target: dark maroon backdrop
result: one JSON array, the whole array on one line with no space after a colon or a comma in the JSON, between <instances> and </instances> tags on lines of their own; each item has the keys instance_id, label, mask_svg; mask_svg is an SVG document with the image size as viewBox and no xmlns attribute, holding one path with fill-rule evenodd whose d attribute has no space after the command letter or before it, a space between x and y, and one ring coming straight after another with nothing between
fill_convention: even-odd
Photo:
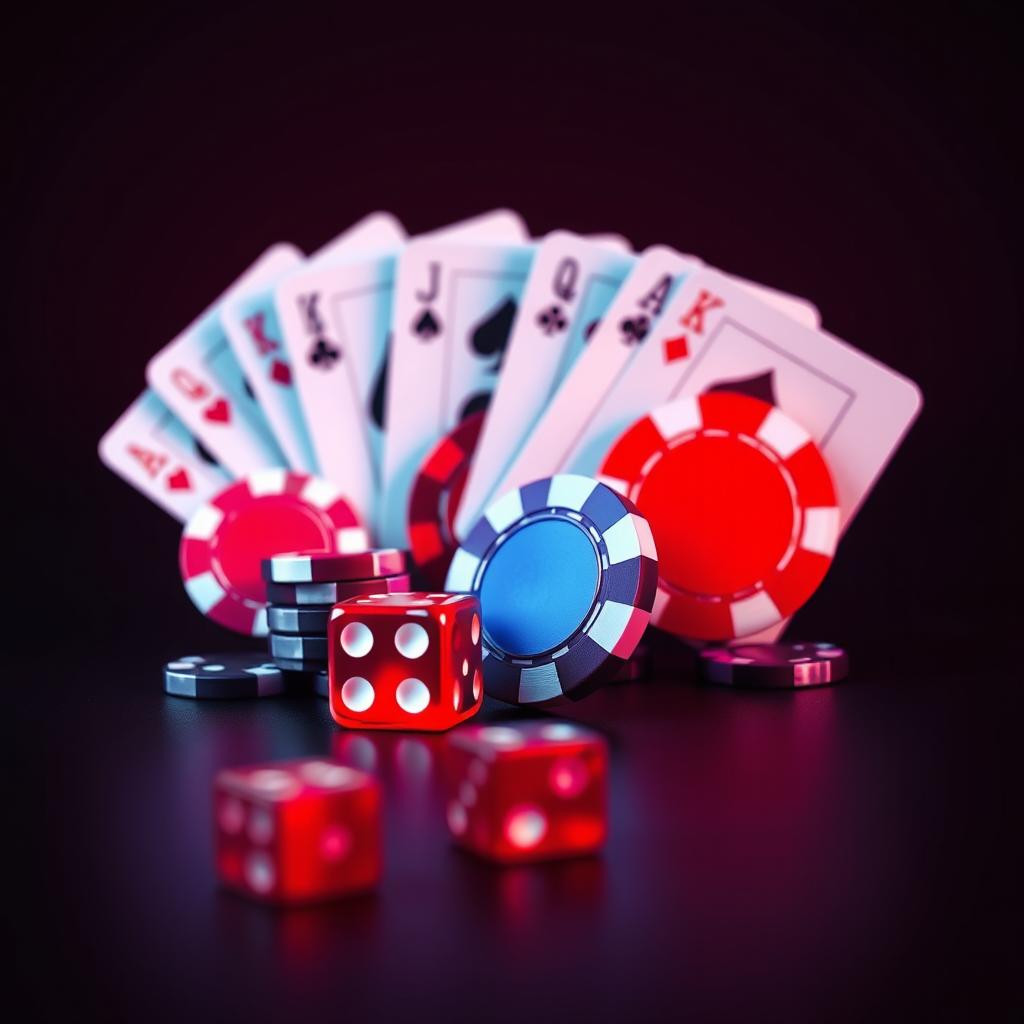
<instances>
[{"instance_id":1,"label":"dark maroon backdrop","mask_svg":"<svg viewBox=\"0 0 1024 1024\"><path fill-rule=\"evenodd\" d=\"M31 902L6 919L20 950L16 971L44 1013L61 998L46 979L64 974L70 999L107 1003L112 1016L139 1019L155 1005L180 1007L191 977L161 958L120 978L117 966L136 930L120 931L126 847L113 842L82 809L65 821L60 807L92 788L86 804L122 838L137 804L106 806L102 787L133 772L131 756L147 728L138 693L151 694L163 657L225 644L221 632L195 615L177 579L177 526L102 467L94 451L100 435L142 387L145 362L268 244L285 238L312 249L370 210L393 210L413 233L501 204L520 210L536 235L557 227L625 233L637 248L664 241L732 271L814 300L827 328L917 380L926 396L923 416L849 533L823 589L797 619L795 633L846 643L877 691L859 711L864 743L874 734L915 756L876 763L878 793L886 792L885 773L936 771L935 789L879 813L907 875L863 896L872 912L924 870L897 962L873 964L863 986L810 978L806 1004L794 982L773 1004L770 978L754 990L766 1017L796 1009L842 1017L896 1005L955 1015L1010 1000L1009 965L1021 949L1003 930L1020 903L1006 814L1020 815L1015 659L1004 654L1019 626L1014 476L1019 477L1020 262L1019 37L990 10L933 5L918 17L845 3L798 8L677 5L670 16L640 6L575 16L484 4L450 24L439 14L280 3L270 9L74 11L26 6L6 28L4 202L7 501L16 518L5 553L7 595L19 605L8 635L7 703L17 735L19 795L39 831L10 825L29 856L31 885L8 878ZM601 940L648 956L643 1006L688 1003L666 949L651 951L630 928ZM568 993L557 969L507 979L585 1008L587 971L575 964ZM815 944L822 936L791 923L764 941ZM847 778L835 795L840 810L864 800L864 779ZM462 983L456 956L444 993L456 1000ZM695 1009L736 1007L703 991ZM135 894L131 913L146 917L146 897ZM727 957L714 966L728 991ZM67 912L76 925L55 940ZM262 1009L286 1005L279 990ZM781 904L781 918L807 910Z\"/></svg>"}]
</instances>

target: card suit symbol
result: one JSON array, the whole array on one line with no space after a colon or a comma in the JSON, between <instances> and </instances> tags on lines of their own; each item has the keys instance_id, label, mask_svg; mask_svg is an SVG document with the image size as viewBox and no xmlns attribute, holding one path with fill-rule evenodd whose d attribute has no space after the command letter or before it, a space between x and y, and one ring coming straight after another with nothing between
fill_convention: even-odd
<instances>
[{"instance_id":1,"label":"card suit symbol","mask_svg":"<svg viewBox=\"0 0 1024 1024\"><path fill-rule=\"evenodd\" d=\"M228 402L222 398L218 398L203 411L203 418L211 422L224 423L228 423L230 419L230 408Z\"/></svg>"},{"instance_id":2,"label":"card suit symbol","mask_svg":"<svg viewBox=\"0 0 1024 1024\"><path fill-rule=\"evenodd\" d=\"M492 398L492 392L488 391L481 391L473 394L465 401L460 411L459 418L460 422L474 414L486 410Z\"/></svg>"},{"instance_id":3,"label":"card suit symbol","mask_svg":"<svg viewBox=\"0 0 1024 1024\"><path fill-rule=\"evenodd\" d=\"M327 370L331 369L333 365L341 356L340 351L335 347L331 345L323 338L318 338L315 343L309 356L309 360L315 367Z\"/></svg>"},{"instance_id":4,"label":"card suit symbol","mask_svg":"<svg viewBox=\"0 0 1024 1024\"><path fill-rule=\"evenodd\" d=\"M193 439L194 447L196 453L203 462L215 468L221 468L219 463L209 451L197 439Z\"/></svg>"},{"instance_id":5,"label":"card suit symbol","mask_svg":"<svg viewBox=\"0 0 1024 1024\"><path fill-rule=\"evenodd\" d=\"M728 381L720 381L706 388L706 392L734 392L756 398L773 405L777 405L774 383L774 370L750 377Z\"/></svg>"},{"instance_id":6,"label":"card suit symbol","mask_svg":"<svg viewBox=\"0 0 1024 1024\"><path fill-rule=\"evenodd\" d=\"M271 365L270 372L271 379L284 386L290 385L292 381L290 366L286 363L280 360L274 360Z\"/></svg>"},{"instance_id":7,"label":"card suit symbol","mask_svg":"<svg viewBox=\"0 0 1024 1024\"><path fill-rule=\"evenodd\" d=\"M379 429L383 430L385 423L385 407L391 336L390 332L385 343L384 356L378 371L372 394L369 411L371 420Z\"/></svg>"},{"instance_id":8,"label":"card suit symbol","mask_svg":"<svg viewBox=\"0 0 1024 1024\"><path fill-rule=\"evenodd\" d=\"M435 337L440 331L440 324L436 317L430 309L426 309L415 322L413 326L414 331L423 341L428 341Z\"/></svg>"},{"instance_id":9,"label":"card suit symbol","mask_svg":"<svg viewBox=\"0 0 1024 1024\"><path fill-rule=\"evenodd\" d=\"M543 332L549 336L565 330L567 326L567 321L560 306L554 305L540 312L536 319Z\"/></svg>"},{"instance_id":10,"label":"card suit symbol","mask_svg":"<svg viewBox=\"0 0 1024 1024\"><path fill-rule=\"evenodd\" d=\"M650 319L644 315L626 318L619 324L622 335L621 341L627 346L639 344L644 340L650 328Z\"/></svg>"},{"instance_id":11,"label":"card suit symbol","mask_svg":"<svg viewBox=\"0 0 1024 1024\"><path fill-rule=\"evenodd\" d=\"M189 490L193 487L187 472L184 468L180 468L166 478L167 487L171 490Z\"/></svg>"},{"instance_id":12,"label":"card suit symbol","mask_svg":"<svg viewBox=\"0 0 1024 1024\"><path fill-rule=\"evenodd\" d=\"M680 359L686 358L689 354L688 338L685 334L677 337L665 340L663 344L663 353L665 362L670 363Z\"/></svg>"},{"instance_id":13,"label":"card suit symbol","mask_svg":"<svg viewBox=\"0 0 1024 1024\"><path fill-rule=\"evenodd\" d=\"M474 351L482 357L499 356L492 366L488 366L488 371L496 374L500 371L502 358L517 311L517 305L514 299L506 298L474 327L470 331L470 344Z\"/></svg>"}]
</instances>

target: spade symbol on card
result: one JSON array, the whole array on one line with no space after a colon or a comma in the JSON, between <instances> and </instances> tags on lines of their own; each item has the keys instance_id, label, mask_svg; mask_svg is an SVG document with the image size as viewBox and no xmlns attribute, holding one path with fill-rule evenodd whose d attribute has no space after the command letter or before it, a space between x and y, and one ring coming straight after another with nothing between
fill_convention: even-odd
<instances>
[{"instance_id":1,"label":"spade symbol on card","mask_svg":"<svg viewBox=\"0 0 1024 1024\"><path fill-rule=\"evenodd\" d=\"M440 332L441 326L436 316L430 309L426 309L420 315L413 324L413 331L422 341L430 341Z\"/></svg>"},{"instance_id":2,"label":"spade symbol on card","mask_svg":"<svg viewBox=\"0 0 1024 1024\"><path fill-rule=\"evenodd\" d=\"M731 392L743 394L777 406L774 382L774 374L772 370L767 372L750 377L728 381L720 381L706 388L706 392Z\"/></svg>"},{"instance_id":3,"label":"spade symbol on card","mask_svg":"<svg viewBox=\"0 0 1024 1024\"><path fill-rule=\"evenodd\" d=\"M471 395L464 403L459 414L459 421L461 422L473 414L484 411L488 406L492 397L492 393L488 391L482 391Z\"/></svg>"},{"instance_id":4,"label":"spade symbol on card","mask_svg":"<svg viewBox=\"0 0 1024 1024\"><path fill-rule=\"evenodd\" d=\"M372 394L369 411L371 420L379 430L383 430L385 422L385 407L391 336L390 332L385 342L384 357L381 362Z\"/></svg>"},{"instance_id":5,"label":"spade symbol on card","mask_svg":"<svg viewBox=\"0 0 1024 1024\"><path fill-rule=\"evenodd\" d=\"M470 341L472 349L481 357L498 357L492 366L487 369L494 374L500 371L502 358L517 311L517 304L513 298L507 298L470 330Z\"/></svg>"},{"instance_id":6,"label":"spade symbol on card","mask_svg":"<svg viewBox=\"0 0 1024 1024\"><path fill-rule=\"evenodd\" d=\"M191 490L192 484L187 472L184 468L180 468L168 475L166 479L167 487L171 490Z\"/></svg>"},{"instance_id":7,"label":"spade symbol on card","mask_svg":"<svg viewBox=\"0 0 1024 1024\"><path fill-rule=\"evenodd\" d=\"M230 408L228 403L223 397L215 400L202 411L203 418L211 422L227 424L230 420Z\"/></svg>"},{"instance_id":8,"label":"spade symbol on card","mask_svg":"<svg viewBox=\"0 0 1024 1024\"><path fill-rule=\"evenodd\" d=\"M193 438L194 449L198 457L205 463L216 468L221 468L220 464L217 460L204 446L198 439Z\"/></svg>"}]
</instances>

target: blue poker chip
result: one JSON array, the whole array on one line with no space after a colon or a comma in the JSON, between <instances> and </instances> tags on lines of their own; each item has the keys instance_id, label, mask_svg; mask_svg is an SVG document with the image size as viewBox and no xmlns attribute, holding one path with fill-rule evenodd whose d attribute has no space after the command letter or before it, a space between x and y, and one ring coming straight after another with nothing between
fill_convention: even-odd
<instances>
[{"instance_id":1,"label":"blue poker chip","mask_svg":"<svg viewBox=\"0 0 1024 1024\"><path fill-rule=\"evenodd\" d=\"M536 481L504 495L486 510L454 555L446 578L446 591L477 594L481 604L484 681L487 694L512 704L535 704L568 697L576 700L619 671L633 653L647 625L656 594L658 574L657 553L649 524L629 500L590 477L562 474Z\"/></svg>"}]
</instances>

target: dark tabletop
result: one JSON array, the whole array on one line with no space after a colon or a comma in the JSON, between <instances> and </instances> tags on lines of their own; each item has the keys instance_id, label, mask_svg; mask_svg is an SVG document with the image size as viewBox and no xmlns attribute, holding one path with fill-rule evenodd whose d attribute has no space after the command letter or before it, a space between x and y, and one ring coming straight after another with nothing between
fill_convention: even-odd
<instances>
[{"instance_id":1,"label":"dark tabletop","mask_svg":"<svg viewBox=\"0 0 1024 1024\"><path fill-rule=\"evenodd\" d=\"M23 757L12 783L20 810L6 834L29 847L28 869L9 881L19 967L39 1009L99 1007L116 1019L326 1019L450 1012L466 1019L655 1019L696 1012L721 1018L862 1019L889 1012L968 1019L983 1006L1005 1006L1018 982L1019 870L1012 833L1021 813L1016 767L1021 700L992 711L1011 692L970 676L900 676L867 667L842 686L801 692L749 693L697 686L683 664L646 681L612 685L563 713L604 732L611 746L610 840L602 856L503 870L455 849L447 836L438 766L439 736L340 732L319 697L213 704L162 696L158 661L149 658L94 668L24 669L10 716ZM332 752L340 736L348 737L344 756L379 773L385 788L385 871L377 893L312 909L270 910L218 889L212 868L210 782L221 766ZM49 736L44 754L33 741L41 727ZM487 717L516 715L496 704Z\"/></svg>"}]
</instances>

